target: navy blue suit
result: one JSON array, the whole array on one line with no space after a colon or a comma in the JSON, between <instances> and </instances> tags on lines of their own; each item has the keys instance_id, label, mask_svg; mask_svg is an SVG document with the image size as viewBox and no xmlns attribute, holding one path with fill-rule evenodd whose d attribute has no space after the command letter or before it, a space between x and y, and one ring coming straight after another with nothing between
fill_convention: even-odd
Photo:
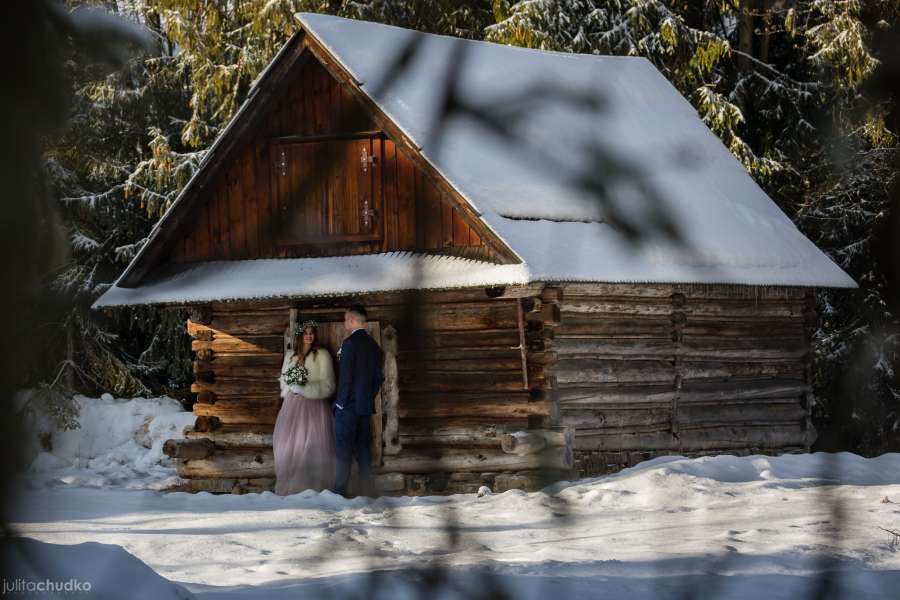
<instances>
[{"instance_id":1,"label":"navy blue suit","mask_svg":"<svg viewBox=\"0 0 900 600\"><path fill-rule=\"evenodd\" d=\"M352 457L356 458L361 486L367 493L371 486L370 418L375 412L374 400L384 380L382 350L365 330L360 329L348 336L341 345L339 363L338 386L334 404L335 418L335 432L337 465L334 492L346 495Z\"/></svg>"}]
</instances>

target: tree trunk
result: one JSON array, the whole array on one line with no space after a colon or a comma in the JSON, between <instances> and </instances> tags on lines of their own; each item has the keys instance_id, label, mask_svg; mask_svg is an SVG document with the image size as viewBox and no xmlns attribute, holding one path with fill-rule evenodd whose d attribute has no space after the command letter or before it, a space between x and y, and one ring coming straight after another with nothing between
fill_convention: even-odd
<instances>
[{"instance_id":1,"label":"tree trunk","mask_svg":"<svg viewBox=\"0 0 900 600\"><path fill-rule=\"evenodd\" d=\"M755 17L753 16L754 4L751 0L743 0L740 5L740 11L738 25L738 49L742 52L753 57L753 44L755 21ZM744 71L749 69L750 61L746 56L738 55L737 62L739 69Z\"/></svg>"}]
</instances>

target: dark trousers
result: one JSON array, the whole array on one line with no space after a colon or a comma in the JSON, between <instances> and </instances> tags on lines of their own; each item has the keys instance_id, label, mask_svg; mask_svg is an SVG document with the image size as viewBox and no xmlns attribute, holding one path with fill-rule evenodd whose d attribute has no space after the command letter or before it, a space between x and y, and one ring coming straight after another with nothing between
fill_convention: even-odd
<instances>
[{"instance_id":1,"label":"dark trousers","mask_svg":"<svg viewBox=\"0 0 900 600\"><path fill-rule=\"evenodd\" d=\"M337 461L334 492L346 496L351 469L351 459L356 458L358 468L360 495L367 495L371 493L370 415L356 415L352 407L341 409L335 408L335 427L336 457Z\"/></svg>"}]
</instances>

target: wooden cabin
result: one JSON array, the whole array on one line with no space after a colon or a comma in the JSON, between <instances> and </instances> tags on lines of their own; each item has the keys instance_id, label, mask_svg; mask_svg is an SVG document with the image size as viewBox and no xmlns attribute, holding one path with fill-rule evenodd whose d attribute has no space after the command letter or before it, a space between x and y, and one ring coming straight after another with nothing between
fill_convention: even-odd
<instances>
[{"instance_id":1,"label":"wooden cabin","mask_svg":"<svg viewBox=\"0 0 900 600\"><path fill-rule=\"evenodd\" d=\"M201 166L120 277L94 304L95 308L150 304L191 310L186 327L193 340L197 421L184 440L167 443L187 490L240 493L274 488L271 436L279 404L279 372L291 323L313 317L321 323L320 338L333 352L341 344L343 309L353 300L370 309L370 331L385 351L386 380L373 421L373 453L381 492L388 494L452 493L539 487L550 480L603 474L656 456L804 452L813 441L810 349L817 287L854 287L855 283L795 228L661 74L645 59L559 54L424 34L387 26L320 15L299 14L300 28L255 82L246 101L207 153ZM683 232L681 246L654 235L634 246L605 207L566 179L598 139L617 161L639 163L659 193L659 206ZM534 99L539 82L552 90L571 89L603 99L604 112L591 112L548 95L513 126L514 145L458 115L440 127L433 117L452 57L466 56L457 94L472 106ZM621 213L652 222L652 207L611 170L608 201ZM389 77L399 52L416 50L399 77ZM531 154L524 146L536 139L547 155Z\"/></svg>"}]
</instances>

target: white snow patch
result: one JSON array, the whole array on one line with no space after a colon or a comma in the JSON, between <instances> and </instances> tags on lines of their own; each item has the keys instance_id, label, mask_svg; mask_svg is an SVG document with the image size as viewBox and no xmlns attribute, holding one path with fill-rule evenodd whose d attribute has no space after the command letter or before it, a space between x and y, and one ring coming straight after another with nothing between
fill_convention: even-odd
<instances>
[{"instance_id":1,"label":"white snow patch","mask_svg":"<svg viewBox=\"0 0 900 600\"><path fill-rule=\"evenodd\" d=\"M772 456L661 457L609 476L556 484L534 494L515 490L493 495L487 488L467 495L346 500L329 492L305 492L284 497L269 492L241 495L163 493L152 483L168 470L155 451L179 413L171 399L80 399L96 407L83 411L84 428L61 444L60 456L42 454L45 469L27 474L12 505L12 526L18 535L56 546L43 548L64 575L77 565L79 575L118 586L127 581L157 592L152 597L184 597L176 586L148 576L146 566L201 598L307 598L359 596L380 585L372 598L453 598L483 589L486 577L514 598L579 597L673 599L700 592L714 600L809 598L824 573L836 578L832 597L862 600L889 597L900 583L900 552L884 530L900 528L900 453L869 459L846 453ZM453 591L424 588L420 569L438 563L444 565ZM151 465L143 485L140 470L132 467L127 476L110 477L110 456ZM85 458L80 477L47 478L62 462ZM456 527L455 544L445 529L451 521Z\"/></svg>"},{"instance_id":2,"label":"white snow patch","mask_svg":"<svg viewBox=\"0 0 900 600\"><path fill-rule=\"evenodd\" d=\"M464 258L396 252L370 255L293 259L268 259L217 261L176 265L167 273L136 288L112 287L94 303L93 308L121 305L300 296L338 295L369 292L421 289L441 289L526 283L528 279L524 265L501 265Z\"/></svg>"},{"instance_id":3,"label":"white snow patch","mask_svg":"<svg viewBox=\"0 0 900 600\"><path fill-rule=\"evenodd\" d=\"M21 535L60 545L90 541L119 545L170 580L180 583L202 598L279 598L358 594L374 585L371 573L384 571L382 597L415 598L419 579L414 572L438 560L447 567L453 586L477 586L488 575L515 598L569 597L678 598L691 588L725 600L758 598L795 599L811 593L823 571L834 573L840 586L836 598L883 598L900 582L900 556L881 527L896 528L900 517L900 454L865 459L851 454L657 459L612 476L566 483L536 494L516 491L436 497L346 500L328 492L306 492L285 497L269 493L228 496L69 486L25 490L13 512L14 527ZM451 518L458 531L457 543L449 544L445 527ZM833 509L837 501L844 510L840 521ZM427 597L457 597L430 590Z\"/></svg>"},{"instance_id":4,"label":"white snow patch","mask_svg":"<svg viewBox=\"0 0 900 600\"><path fill-rule=\"evenodd\" d=\"M188 590L159 576L154 570L119 546L88 542L69 545L41 542L34 539L24 538L4 543L1 553L6 576L13 574L13 578L4 579L4 595L50 598L127 598L137 600L189 600L196 597Z\"/></svg>"},{"instance_id":5,"label":"white snow patch","mask_svg":"<svg viewBox=\"0 0 900 600\"><path fill-rule=\"evenodd\" d=\"M76 395L74 400L80 407L79 428L65 431L56 429L44 421L29 433L33 439L42 430L51 434L51 452L39 451L29 468L32 483L39 481L51 484L72 484L94 486L116 485L121 487L158 489L179 481L173 470L171 460L162 453L162 446L167 439L183 437L183 428L193 424L195 417L184 409L178 401L168 397L121 399L105 393L99 399Z\"/></svg>"}]
</instances>

